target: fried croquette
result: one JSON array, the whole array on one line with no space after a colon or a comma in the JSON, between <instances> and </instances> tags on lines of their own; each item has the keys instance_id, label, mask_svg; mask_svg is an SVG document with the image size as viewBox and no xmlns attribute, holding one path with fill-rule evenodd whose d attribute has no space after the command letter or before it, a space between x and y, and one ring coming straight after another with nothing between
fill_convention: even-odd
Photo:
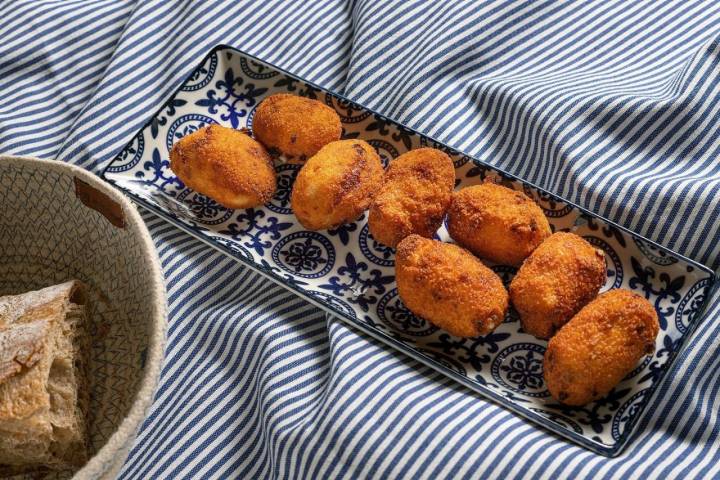
<instances>
[{"instance_id":1,"label":"fried croquette","mask_svg":"<svg viewBox=\"0 0 720 480\"><path fill-rule=\"evenodd\" d=\"M580 406L605 396L633 369L644 355L653 353L659 328L657 313L653 307L645 298L629 291L617 289L606 292L580 310L550 341L544 357L544 378L549 391L553 398L567 405Z\"/></svg>"},{"instance_id":2,"label":"fried croquette","mask_svg":"<svg viewBox=\"0 0 720 480\"><path fill-rule=\"evenodd\" d=\"M371 145L362 140L341 140L327 144L305 163L298 174L293 187L291 198L291 206L298 220L308 230L330 229L355 220L368 208L382 183L383 169L380 157Z\"/></svg>"},{"instance_id":3,"label":"fried croquette","mask_svg":"<svg viewBox=\"0 0 720 480\"><path fill-rule=\"evenodd\" d=\"M525 261L512 281L509 288L511 300L520 317L523 330L539 338L549 338L586 304L597 296L599 290L606 280L606 267L604 253L594 247L580 236L571 233L557 232L544 241Z\"/></svg>"},{"instance_id":4,"label":"fried croquette","mask_svg":"<svg viewBox=\"0 0 720 480\"><path fill-rule=\"evenodd\" d=\"M376 241L394 248L399 241L411 234L417 234L430 239L440 226L450 202L455 180L455 170L451 159L445 152L431 148L419 148L406 153L391 162L384 175L383 184L370 209L368 221L369 230Z\"/></svg>"},{"instance_id":5,"label":"fried croquette","mask_svg":"<svg viewBox=\"0 0 720 480\"><path fill-rule=\"evenodd\" d=\"M237 130L217 125L211 125L200 129L184 137L174 144L170 152L170 167L180 180L188 187L211 198L220 204L231 209L241 209L260 206L269 201L276 191L276 176L271 157L262 145L249 136Z\"/></svg>"},{"instance_id":6,"label":"fried croquette","mask_svg":"<svg viewBox=\"0 0 720 480\"><path fill-rule=\"evenodd\" d=\"M469 252L456 245L429 239L413 234L400 241L397 247L396 260L396 279L399 296L410 311L452 334L461 337L474 337L488 334L503 322L508 306L508 295L500 277Z\"/></svg>"},{"instance_id":7,"label":"fried croquette","mask_svg":"<svg viewBox=\"0 0 720 480\"><path fill-rule=\"evenodd\" d=\"M454 193L448 212L448 230L451 237L459 244L480 257L501 264L518 266L529 256L538 245L551 234L550 226L540 207L523 193L494 183L489 182L465 188Z\"/></svg>"},{"instance_id":8,"label":"fried croquette","mask_svg":"<svg viewBox=\"0 0 720 480\"><path fill-rule=\"evenodd\" d=\"M288 157L304 160L314 155L325 145L341 138L342 128L340 117L334 109L316 100L289 94L275 94L264 99L258 107L253 118L252 127L254 137L269 149L276 149Z\"/></svg>"}]
</instances>

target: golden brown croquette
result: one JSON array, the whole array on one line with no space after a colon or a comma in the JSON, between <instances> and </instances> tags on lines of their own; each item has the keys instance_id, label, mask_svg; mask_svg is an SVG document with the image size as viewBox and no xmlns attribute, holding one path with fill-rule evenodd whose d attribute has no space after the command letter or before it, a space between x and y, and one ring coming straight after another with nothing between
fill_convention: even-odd
<instances>
[{"instance_id":1,"label":"golden brown croquette","mask_svg":"<svg viewBox=\"0 0 720 480\"><path fill-rule=\"evenodd\" d=\"M170 167L180 180L188 187L213 199L227 208L240 209L260 206L271 200L276 188L276 176L271 157L262 145L249 136L237 130L217 125L211 125L200 129L184 137L174 144L170 152Z\"/></svg>"},{"instance_id":2,"label":"golden brown croquette","mask_svg":"<svg viewBox=\"0 0 720 480\"><path fill-rule=\"evenodd\" d=\"M449 204L455 181L455 172L453 163L449 156L440 150L429 148L419 148L401 155L391 162L384 175L383 185L371 206L368 221L369 230L376 241L394 248L399 241L411 234L417 234L430 239L441 225Z\"/></svg>"},{"instance_id":3,"label":"golden brown croquette","mask_svg":"<svg viewBox=\"0 0 720 480\"><path fill-rule=\"evenodd\" d=\"M508 295L500 277L469 252L456 245L429 239L413 234L402 240L397 246L396 261L396 279L399 296L410 311L452 334L461 337L474 337L490 333L503 322L508 306Z\"/></svg>"},{"instance_id":4,"label":"golden brown croquette","mask_svg":"<svg viewBox=\"0 0 720 480\"><path fill-rule=\"evenodd\" d=\"M543 240L551 234L550 226L540 207L522 192L489 182L481 184L465 188L454 193L448 212L448 229L451 237L459 244L480 257L501 264L519 266Z\"/></svg>"},{"instance_id":5,"label":"golden brown croquette","mask_svg":"<svg viewBox=\"0 0 720 480\"><path fill-rule=\"evenodd\" d=\"M509 288L511 301L520 316L523 329L528 333L540 338L549 338L586 304L596 297L606 278L606 267L604 253L594 247L580 236L571 233L557 232L544 241L526 260L511 283Z\"/></svg>"},{"instance_id":6,"label":"golden brown croquette","mask_svg":"<svg viewBox=\"0 0 720 480\"><path fill-rule=\"evenodd\" d=\"M334 109L316 100L289 94L275 94L264 99L258 107L253 117L252 128L254 137L269 149L276 149L288 157L303 160L315 155L322 147L341 138L342 128L340 117Z\"/></svg>"},{"instance_id":7,"label":"golden brown croquette","mask_svg":"<svg viewBox=\"0 0 720 480\"><path fill-rule=\"evenodd\" d=\"M544 357L544 378L549 391L553 398L567 405L580 406L605 396L633 369L644 355L653 353L659 328L657 313L651 304L644 298L627 290L617 289L606 292L580 310L550 341Z\"/></svg>"},{"instance_id":8,"label":"golden brown croquette","mask_svg":"<svg viewBox=\"0 0 720 480\"><path fill-rule=\"evenodd\" d=\"M291 198L291 206L297 218L306 229L313 230L328 229L356 220L369 206L382 183L383 169L380 157L371 145L361 140L341 140L328 144L308 160L298 174L293 187Z\"/></svg>"}]
</instances>

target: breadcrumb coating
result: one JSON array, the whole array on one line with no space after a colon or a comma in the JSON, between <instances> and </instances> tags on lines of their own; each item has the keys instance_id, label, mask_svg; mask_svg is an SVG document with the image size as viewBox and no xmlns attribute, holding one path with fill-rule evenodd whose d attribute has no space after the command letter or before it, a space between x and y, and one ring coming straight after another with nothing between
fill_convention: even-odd
<instances>
[{"instance_id":1,"label":"breadcrumb coating","mask_svg":"<svg viewBox=\"0 0 720 480\"><path fill-rule=\"evenodd\" d=\"M419 148L401 155L390 163L385 173L383 184L370 209L368 221L369 230L376 241L393 248L404 238L412 234L417 234L430 239L441 225L449 205L455 181L455 172L453 163L449 156L440 150L429 148Z\"/></svg>"},{"instance_id":2,"label":"breadcrumb coating","mask_svg":"<svg viewBox=\"0 0 720 480\"><path fill-rule=\"evenodd\" d=\"M170 167L180 180L188 187L211 198L227 208L240 209L260 206L269 201L276 191L276 176L271 157L262 145L241 131L213 124L198 130L184 137L174 144L170 152Z\"/></svg>"},{"instance_id":3,"label":"breadcrumb coating","mask_svg":"<svg viewBox=\"0 0 720 480\"><path fill-rule=\"evenodd\" d=\"M615 289L603 294L580 310L550 341L544 357L544 378L552 397L564 404L576 406L583 405L607 395L628 373L632 371L643 356L654 352L656 337L659 331L658 317L654 308L645 298L627 290Z\"/></svg>"},{"instance_id":4,"label":"breadcrumb coating","mask_svg":"<svg viewBox=\"0 0 720 480\"><path fill-rule=\"evenodd\" d=\"M418 235L410 235L398 243L396 257L396 279L399 295L406 306L416 315L458 337L474 337L488 334L503 322L508 306L508 295L499 276L470 253L459 246L425 238Z\"/></svg>"},{"instance_id":5,"label":"breadcrumb coating","mask_svg":"<svg viewBox=\"0 0 720 480\"><path fill-rule=\"evenodd\" d=\"M260 103L254 115L252 124L253 136L270 149L276 149L288 157L304 160L314 155L324 146L341 138L342 128L340 117L334 109L316 100L289 94L276 94L266 98Z\"/></svg>"},{"instance_id":6,"label":"breadcrumb coating","mask_svg":"<svg viewBox=\"0 0 720 480\"><path fill-rule=\"evenodd\" d=\"M368 208L382 183L383 169L380 157L372 146L362 140L341 140L328 144L306 162L298 174L293 187L291 198L291 206L298 220L307 230L317 230L333 228L355 220Z\"/></svg>"},{"instance_id":7,"label":"breadcrumb coating","mask_svg":"<svg viewBox=\"0 0 720 480\"><path fill-rule=\"evenodd\" d=\"M528 333L540 338L549 338L586 304L596 297L606 278L606 266L604 252L597 249L581 237L572 233L557 232L544 241L525 261L512 281L509 290L511 300L520 317L523 329Z\"/></svg>"},{"instance_id":8,"label":"breadcrumb coating","mask_svg":"<svg viewBox=\"0 0 720 480\"><path fill-rule=\"evenodd\" d=\"M501 264L519 266L551 233L550 225L541 208L522 192L489 182L465 188L454 193L448 212L448 230L452 238L459 244L480 257Z\"/></svg>"}]
</instances>

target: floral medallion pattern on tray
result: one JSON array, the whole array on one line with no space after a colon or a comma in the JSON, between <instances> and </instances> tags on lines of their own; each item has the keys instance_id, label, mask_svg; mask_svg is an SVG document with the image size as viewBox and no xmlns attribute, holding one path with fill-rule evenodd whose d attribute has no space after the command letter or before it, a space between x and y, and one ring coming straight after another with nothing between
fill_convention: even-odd
<instances>
[{"instance_id":1,"label":"floral medallion pattern on tray","mask_svg":"<svg viewBox=\"0 0 720 480\"><path fill-rule=\"evenodd\" d=\"M655 388L696 323L714 279L711 271L615 226L560 199L415 132L347 100L321 90L229 47L215 48L169 102L147 124L107 168L104 177L145 206L193 234L354 325L531 420L590 449L606 455L616 455L626 443ZM513 309L496 331L484 337L465 339L453 337L412 314L398 297L394 276L394 250L377 243L368 232L365 214L354 223L328 231L306 232L291 213L289 198L299 165L277 161L278 188L275 197L263 208L231 211L185 187L169 168L169 147L182 137L212 122L236 128L249 128L255 108L264 97L282 91L315 98L337 110L343 122L343 135L347 138L363 138L375 147L386 163L409 149L426 146L444 149L454 160L459 188L491 179L526 193L541 206L555 230L572 230L606 253L608 277L603 290L622 287L643 295L657 308L661 327L655 354L644 361L606 397L585 407L562 407L549 396L542 377L542 358L547 344L523 332ZM493 268L508 284L517 269L495 264ZM441 226L436 237L450 242L446 228Z\"/></svg>"}]
</instances>

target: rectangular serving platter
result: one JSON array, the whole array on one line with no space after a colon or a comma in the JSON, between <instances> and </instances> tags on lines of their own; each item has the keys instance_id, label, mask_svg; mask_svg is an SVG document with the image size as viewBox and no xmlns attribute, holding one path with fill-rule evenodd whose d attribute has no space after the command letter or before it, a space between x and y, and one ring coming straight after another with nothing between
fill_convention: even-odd
<instances>
[{"instance_id":1,"label":"rectangular serving platter","mask_svg":"<svg viewBox=\"0 0 720 480\"><path fill-rule=\"evenodd\" d=\"M152 212L359 329L543 427L600 454L614 457L625 447L647 403L701 318L715 280L712 270L514 176L493 167L358 104L231 47L222 45L213 49L174 94L103 171L103 177ZM516 313L511 309L504 323L488 336L469 339L455 338L411 314L398 298L394 277L394 251L375 242L368 232L365 213L358 221L329 231L312 232L304 230L290 210L289 200L294 178L302 166L281 161L277 162L278 190L272 201L260 209L230 210L185 187L169 168L169 151L174 141L213 122L238 129L251 127L255 109L265 96L283 92L314 98L334 108L342 118L344 138L363 138L377 149L385 164L410 149L428 146L445 150L455 162L458 189L490 179L526 193L541 206L555 231L574 231L605 252L609 275L603 290L623 287L645 296L656 307L661 325L654 355L646 358L607 397L583 407L564 407L550 398L542 378L542 357L547 343L522 332ZM491 266L508 283L517 269L502 265ZM436 234L440 240L451 241L444 226Z\"/></svg>"}]
</instances>

